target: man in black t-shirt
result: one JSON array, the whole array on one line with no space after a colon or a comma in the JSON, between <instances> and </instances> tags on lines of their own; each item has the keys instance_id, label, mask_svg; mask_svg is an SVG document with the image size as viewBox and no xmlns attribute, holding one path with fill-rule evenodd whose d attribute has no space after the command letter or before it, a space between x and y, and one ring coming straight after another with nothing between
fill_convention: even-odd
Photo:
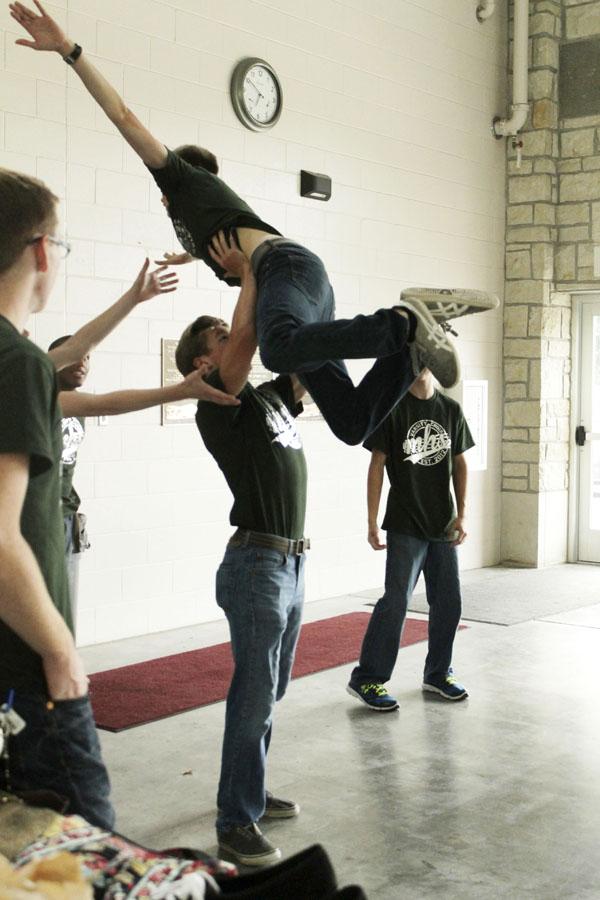
<instances>
[{"instance_id":1,"label":"man in black t-shirt","mask_svg":"<svg viewBox=\"0 0 600 900\"><path fill-rule=\"evenodd\" d=\"M56 371L86 356L140 302L162 292L167 276L147 273L147 260L132 288L93 321L88 323L48 356L23 335L29 314L43 310L59 269L60 259L70 251L67 243L57 236L56 197L38 180L0 168L0 741L8 752L0 769L0 788L16 791L51 790L68 801L68 810L105 829L114 824L108 777L102 761L87 690L87 679L75 647L66 568L59 471L62 451L61 418ZM26 725L19 731L19 717ZM205 386L212 396L215 389Z\"/></svg>"},{"instance_id":2,"label":"man in black t-shirt","mask_svg":"<svg viewBox=\"0 0 600 900\"><path fill-rule=\"evenodd\" d=\"M305 542L303 536L306 501L306 462L294 419L302 409L300 399L305 390L294 377L283 375L256 388L247 382L256 345L254 317L256 286L252 271L242 252L230 249L222 234L215 240L214 259L240 275L242 287L230 330L223 321L204 315L184 331L176 352L176 364L183 375L204 363L214 370L207 378L214 386L239 396L241 404L237 409L218 409L211 404L199 402L196 420L202 439L224 474L234 499L229 521L236 527L216 576L216 599L228 619L235 670L228 694L216 824L220 852L245 865L265 865L279 858L281 851L263 836L257 824L262 817L285 818L297 815L300 807L294 802L273 797L265 788L265 759L270 741L274 702L282 698L288 684L300 628L304 591Z\"/></svg>"},{"instance_id":3,"label":"man in black t-shirt","mask_svg":"<svg viewBox=\"0 0 600 900\"><path fill-rule=\"evenodd\" d=\"M83 84L150 171L162 193L164 202L186 254L167 254L170 264L201 258L221 279L237 284L235 273L227 271L209 252L210 241L219 231L234 232L241 250L252 263L257 281L257 335L262 361L272 372L297 373L336 436L348 444L359 444L383 421L425 365L430 368L444 387L450 387L459 381L459 360L445 327L448 319L497 307L497 298L484 295L459 303L453 291L441 292L436 297L412 295L399 306L348 319L335 320L334 294L322 261L308 249L281 236L278 230L263 220L219 178L216 156L203 148L188 145L173 152L150 133L91 62L84 50L68 37L36 0L39 16L20 3L10 3L11 14L33 39L17 41L36 50L55 52L71 65ZM344 359L373 358L377 360L357 387L352 383Z\"/></svg>"},{"instance_id":4,"label":"man in black t-shirt","mask_svg":"<svg viewBox=\"0 0 600 900\"><path fill-rule=\"evenodd\" d=\"M374 608L362 646L359 664L352 673L347 691L375 711L386 712L398 709L398 703L383 686L391 677L395 665L408 604L421 571L424 575L429 607L429 647L424 669L423 690L453 701L465 699L468 691L454 677L451 665L453 643L461 612L461 598L456 547L466 539L465 522L467 479L466 451L473 446L473 440L459 404L435 390L430 370L425 370L381 427L364 444L372 452L368 476L368 541L375 551L387 548L385 592ZM385 466L391 486L383 526L387 533L387 545L381 542L377 521ZM450 489L452 483L456 500L456 507Z\"/></svg>"},{"instance_id":5,"label":"man in black t-shirt","mask_svg":"<svg viewBox=\"0 0 600 900\"><path fill-rule=\"evenodd\" d=\"M85 530L81 526L82 518L79 512L81 500L74 486L73 481L79 449L85 437L85 416L63 415L61 422L62 436L61 479L61 501L64 527L65 551L73 625L76 629L77 621L78 598L79 564L81 553L89 547ZM89 372L89 354L83 358L59 371L57 377L59 391L74 391L83 385ZM66 335L52 341L48 348L49 354L72 336Z\"/></svg>"},{"instance_id":6,"label":"man in black t-shirt","mask_svg":"<svg viewBox=\"0 0 600 900\"><path fill-rule=\"evenodd\" d=\"M0 714L0 722L9 757L0 774L0 787L16 790L52 790L68 799L70 810L105 828L111 828L115 817L109 798L109 781L102 759L87 692L87 679L73 641L61 515L59 470L62 447L55 367L48 357L23 335L28 315L44 308L58 270L61 250L67 246L56 236L56 199L40 181L0 169L0 702L7 706ZM26 722L19 734L12 727L12 710ZM61 355L68 364L70 349L65 344Z\"/></svg>"},{"instance_id":7,"label":"man in black t-shirt","mask_svg":"<svg viewBox=\"0 0 600 900\"><path fill-rule=\"evenodd\" d=\"M218 391L204 381L205 368L201 367L187 378L178 383L157 388L120 390L103 394L84 393L79 390L85 382L90 368L90 356L87 354L76 362L58 371L59 402L63 411L62 424L63 445L61 471L61 498L64 526L66 559L73 626L77 623L79 561L82 552L90 547L86 527L86 518L79 510L81 500L73 484L78 452L85 435L85 419L89 416L111 416L142 410L165 403L188 399L203 399L210 402L236 406L239 402L234 398ZM48 353L51 359L61 346L71 339L72 335L66 335L54 340L49 346ZM161 282L156 280L149 284L146 292L148 296L162 291Z\"/></svg>"}]
</instances>

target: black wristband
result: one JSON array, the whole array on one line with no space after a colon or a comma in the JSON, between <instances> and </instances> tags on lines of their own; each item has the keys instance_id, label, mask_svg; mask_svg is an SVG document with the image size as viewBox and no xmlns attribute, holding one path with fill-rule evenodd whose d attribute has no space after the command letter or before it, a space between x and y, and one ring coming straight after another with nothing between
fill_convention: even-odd
<instances>
[{"instance_id":1,"label":"black wristband","mask_svg":"<svg viewBox=\"0 0 600 900\"><path fill-rule=\"evenodd\" d=\"M63 59L67 64L72 66L80 56L82 52L82 48L79 44L75 43L73 50L66 56L63 57Z\"/></svg>"}]
</instances>

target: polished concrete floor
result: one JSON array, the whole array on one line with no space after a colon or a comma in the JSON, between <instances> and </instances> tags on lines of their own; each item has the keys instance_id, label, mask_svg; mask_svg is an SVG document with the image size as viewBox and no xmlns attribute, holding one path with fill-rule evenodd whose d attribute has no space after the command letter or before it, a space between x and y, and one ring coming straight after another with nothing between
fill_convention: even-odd
<instances>
[{"instance_id":1,"label":"polished concrete floor","mask_svg":"<svg viewBox=\"0 0 600 900\"><path fill-rule=\"evenodd\" d=\"M468 700L454 705L420 693L424 643L402 649L390 687L402 703L399 713L373 714L344 692L351 664L296 680L277 710L267 780L273 792L298 800L303 810L296 820L265 824L264 830L286 856L318 841L327 848L342 884L360 883L371 900L538 898L600 898L600 718L598 696L600 681L600 604L506 627L473 622L456 637L454 660L456 672L472 693ZM224 706L223 702L119 734L101 733L104 754L112 777L120 831L150 846L188 845L215 851L213 820ZM218 623L85 649L83 653L90 672L227 639L225 623ZM366 608L363 597L350 596L307 605L306 621ZM540 576L552 591L552 569ZM600 569L590 569L590 578L600 580Z\"/></svg>"}]
</instances>

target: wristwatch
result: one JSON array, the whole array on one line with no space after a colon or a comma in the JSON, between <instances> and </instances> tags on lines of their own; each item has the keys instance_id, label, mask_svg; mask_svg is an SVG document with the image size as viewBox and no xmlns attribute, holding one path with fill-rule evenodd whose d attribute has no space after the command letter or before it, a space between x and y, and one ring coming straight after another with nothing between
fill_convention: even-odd
<instances>
[{"instance_id":1,"label":"wristwatch","mask_svg":"<svg viewBox=\"0 0 600 900\"><path fill-rule=\"evenodd\" d=\"M63 57L63 59L67 64L72 66L80 56L82 52L82 48L79 44L75 43L74 47L69 54Z\"/></svg>"}]
</instances>

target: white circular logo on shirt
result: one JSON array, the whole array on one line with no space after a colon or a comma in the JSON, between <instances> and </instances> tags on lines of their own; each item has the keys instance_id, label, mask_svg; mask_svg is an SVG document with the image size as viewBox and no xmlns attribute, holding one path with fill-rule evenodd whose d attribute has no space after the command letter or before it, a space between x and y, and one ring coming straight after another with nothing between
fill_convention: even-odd
<instances>
[{"instance_id":1,"label":"white circular logo on shirt","mask_svg":"<svg viewBox=\"0 0 600 900\"><path fill-rule=\"evenodd\" d=\"M443 427L438 423L432 420L420 420L412 425L402 446L406 456L404 460L423 466L432 466L442 461L446 456L451 448L451 439Z\"/></svg>"},{"instance_id":2,"label":"white circular logo on shirt","mask_svg":"<svg viewBox=\"0 0 600 900\"><path fill-rule=\"evenodd\" d=\"M63 451L61 460L64 465L71 465L76 462L78 450L84 438L85 433L81 424L77 418L73 417L64 417L62 421Z\"/></svg>"}]
</instances>

